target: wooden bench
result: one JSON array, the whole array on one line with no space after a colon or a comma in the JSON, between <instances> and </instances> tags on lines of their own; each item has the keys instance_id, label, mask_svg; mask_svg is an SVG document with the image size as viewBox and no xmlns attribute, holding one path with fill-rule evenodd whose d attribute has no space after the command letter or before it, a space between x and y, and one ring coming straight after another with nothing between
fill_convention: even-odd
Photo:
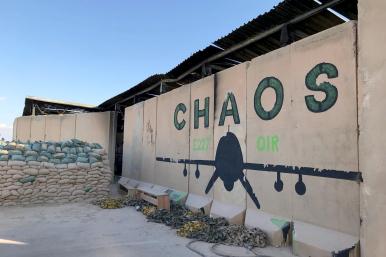
<instances>
[{"instance_id":1,"label":"wooden bench","mask_svg":"<svg viewBox=\"0 0 386 257\"><path fill-rule=\"evenodd\" d=\"M155 192L147 192L139 190L138 191L137 193L139 198L144 200L158 207L156 208L159 209L165 209L169 211L170 209L170 203L169 196L167 193Z\"/></svg>"},{"instance_id":2,"label":"wooden bench","mask_svg":"<svg viewBox=\"0 0 386 257\"><path fill-rule=\"evenodd\" d=\"M122 186L127 189L129 195L136 197L138 199L142 199L154 205L159 209L163 209L170 210L170 201L168 193L166 192L167 188L166 188L148 183L142 182L135 180L123 177L117 182Z\"/></svg>"},{"instance_id":3,"label":"wooden bench","mask_svg":"<svg viewBox=\"0 0 386 257\"><path fill-rule=\"evenodd\" d=\"M130 196L134 196L134 198L137 194L137 188L140 184L140 182L139 181L128 179L130 178L121 177L118 182L118 184L122 187L127 191L127 195Z\"/></svg>"}]
</instances>

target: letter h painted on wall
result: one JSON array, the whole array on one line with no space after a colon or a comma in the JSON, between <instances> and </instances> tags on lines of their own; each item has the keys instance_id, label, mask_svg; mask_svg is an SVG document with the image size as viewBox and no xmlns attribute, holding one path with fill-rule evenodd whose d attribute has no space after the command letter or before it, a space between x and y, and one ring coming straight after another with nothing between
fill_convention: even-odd
<instances>
[{"instance_id":1,"label":"letter h painted on wall","mask_svg":"<svg viewBox=\"0 0 386 257\"><path fill-rule=\"evenodd\" d=\"M200 117L204 117L204 126L205 128L209 127L209 111L210 99L209 97L205 97L204 104L204 109L199 110L199 99L195 99L194 102L194 129L198 129L199 127L199 119Z\"/></svg>"}]
</instances>

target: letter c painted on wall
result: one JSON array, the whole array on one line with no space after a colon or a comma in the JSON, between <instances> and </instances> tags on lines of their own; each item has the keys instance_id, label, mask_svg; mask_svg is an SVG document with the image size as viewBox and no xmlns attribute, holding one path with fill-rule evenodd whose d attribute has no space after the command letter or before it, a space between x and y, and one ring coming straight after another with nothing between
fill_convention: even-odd
<instances>
[{"instance_id":1,"label":"letter c painted on wall","mask_svg":"<svg viewBox=\"0 0 386 257\"><path fill-rule=\"evenodd\" d=\"M174 124L177 130L182 130L184 127L186 123L186 122L183 118L181 122L178 121L178 114L181 110L182 113L185 113L187 109L186 108L185 104L181 103L180 103L176 106L174 114Z\"/></svg>"}]
</instances>

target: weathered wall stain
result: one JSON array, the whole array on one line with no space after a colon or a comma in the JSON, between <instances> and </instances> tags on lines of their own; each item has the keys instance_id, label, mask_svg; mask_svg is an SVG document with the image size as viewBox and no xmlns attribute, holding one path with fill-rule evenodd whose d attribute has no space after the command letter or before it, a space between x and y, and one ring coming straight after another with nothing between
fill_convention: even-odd
<instances>
[{"instance_id":1,"label":"weathered wall stain","mask_svg":"<svg viewBox=\"0 0 386 257\"><path fill-rule=\"evenodd\" d=\"M146 143L150 145L154 145L155 144L155 140L154 129L152 128L150 120L148 120L146 124Z\"/></svg>"}]
</instances>

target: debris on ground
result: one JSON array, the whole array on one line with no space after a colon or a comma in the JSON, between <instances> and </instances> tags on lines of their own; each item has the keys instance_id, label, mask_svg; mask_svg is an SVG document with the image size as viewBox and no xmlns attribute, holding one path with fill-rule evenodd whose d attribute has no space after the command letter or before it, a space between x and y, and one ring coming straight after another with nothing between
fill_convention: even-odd
<instances>
[{"instance_id":1,"label":"debris on ground","mask_svg":"<svg viewBox=\"0 0 386 257\"><path fill-rule=\"evenodd\" d=\"M177 235L181 236L182 237L191 237L192 234L197 232L205 230L208 226L207 224L201 221L190 221L186 223L183 226L177 230Z\"/></svg>"},{"instance_id":2,"label":"debris on ground","mask_svg":"<svg viewBox=\"0 0 386 257\"><path fill-rule=\"evenodd\" d=\"M267 235L261 230L257 228L253 228L249 229L242 225L229 224L225 218L216 218L210 217L201 213L194 213L182 205L171 203L170 211L163 209L158 209L153 205L143 200L130 197L119 199L113 199L107 198L94 203L102 208L110 209L117 208L122 208L126 206L131 206L136 208L136 210L142 212L146 217L149 222L161 223L171 227L177 230L177 235L210 243L220 243L228 245L246 247L250 249L256 247L265 247L268 243Z\"/></svg>"},{"instance_id":3,"label":"debris on ground","mask_svg":"<svg viewBox=\"0 0 386 257\"><path fill-rule=\"evenodd\" d=\"M267 240L268 242L267 235L263 231L257 228L253 228L249 229L242 225L236 225L232 224L228 226L224 226L219 229L225 236L226 240L222 242L228 245L239 246L243 246L249 248L259 247L263 247L267 246Z\"/></svg>"},{"instance_id":4,"label":"debris on ground","mask_svg":"<svg viewBox=\"0 0 386 257\"><path fill-rule=\"evenodd\" d=\"M148 217L149 216L153 214L156 210L156 207L154 206L145 206L142 211L143 214Z\"/></svg>"},{"instance_id":5,"label":"debris on ground","mask_svg":"<svg viewBox=\"0 0 386 257\"><path fill-rule=\"evenodd\" d=\"M123 208L124 206L122 200L123 199L106 198L102 198L104 199L94 201L93 204L97 205L104 209L116 209Z\"/></svg>"}]
</instances>

